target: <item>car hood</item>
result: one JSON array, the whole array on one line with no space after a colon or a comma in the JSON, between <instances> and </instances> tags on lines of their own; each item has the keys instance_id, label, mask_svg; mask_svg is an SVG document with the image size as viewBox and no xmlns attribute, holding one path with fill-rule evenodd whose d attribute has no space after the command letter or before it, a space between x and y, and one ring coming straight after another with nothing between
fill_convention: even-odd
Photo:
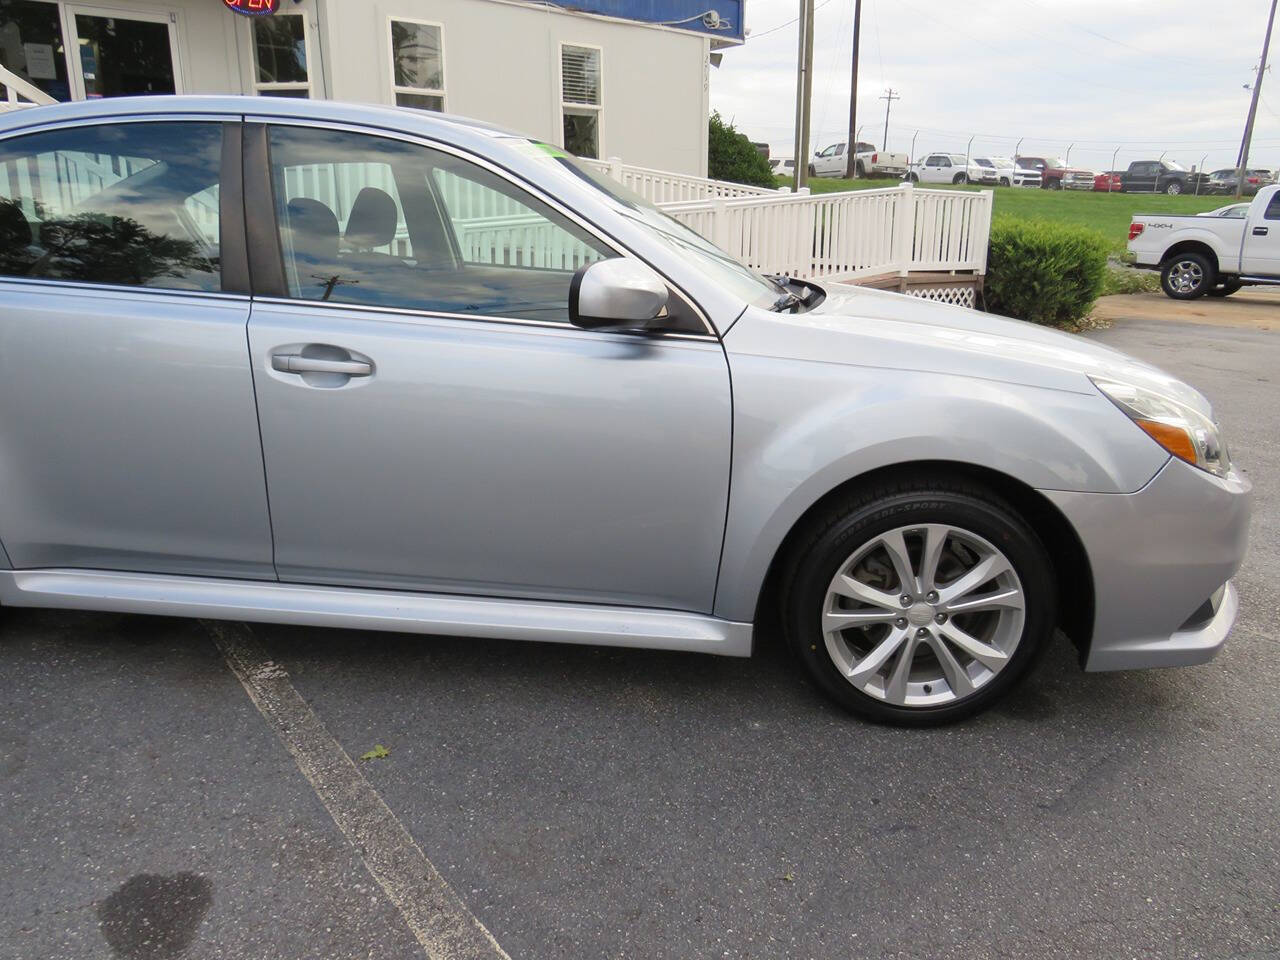
<instances>
[{"instance_id":1,"label":"car hood","mask_svg":"<svg viewBox=\"0 0 1280 960\"><path fill-rule=\"evenodd\" d=\"M723 338L729 354L786 357L794 360L930 372L1089 394L1097 392L1088 377L1109 378L1145 387L1187 404L1209 416L1210 406L1201 393L1156 367L1085 338L1033 324L915 297L833 282L824 286L828 296L815 308L803 314L780 314L751 306Z\"/></svg>"}]
</instances>

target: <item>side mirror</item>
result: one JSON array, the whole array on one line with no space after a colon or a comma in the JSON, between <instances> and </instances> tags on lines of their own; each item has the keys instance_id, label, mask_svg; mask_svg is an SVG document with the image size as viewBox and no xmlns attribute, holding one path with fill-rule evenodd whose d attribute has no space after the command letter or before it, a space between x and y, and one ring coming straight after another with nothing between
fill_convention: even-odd
<instances>
[{"instance_id":1,"label":"side mirror","mask_svg":"<svg viewBox=\"0 0 1280 960\"><path fill-rule=\"evenodd\" d=\"M571 324L586 329L621 328L641 326L658 317L666 306L669 294L667 286L660 276L644 263L634 258L620 257L592 262L578 269L572 279L569 296L569 313Z\"/></svg>"}]
</instances>

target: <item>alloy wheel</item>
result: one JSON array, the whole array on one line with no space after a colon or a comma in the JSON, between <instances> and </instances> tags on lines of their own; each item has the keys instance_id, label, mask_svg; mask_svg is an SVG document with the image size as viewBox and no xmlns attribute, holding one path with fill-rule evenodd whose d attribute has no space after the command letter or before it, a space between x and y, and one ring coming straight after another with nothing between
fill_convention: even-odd
<instances>
[{"instance_id":1,"label":"alloy wheel","mask_svg":"<svg viewBox=\"0 0 1280 960\"><path fill-rule=\"evenodd\" d=\"M1169 270L1168 279L1170 286L1177 292L1187 294L1194 293L1204 282L1204 272L1200 264L1193 260L1182 260L1174 264Z\"/></svg>"},{"instance_id":2,"label":"alloy wheel","mask_svg":"<svg viewBox=\"0 0 1280 960\"><path fill-rule=\"evenodd\" d=\"M1025 618L1025 595L1019 577L1005 554L982 536L950 524L925 524L894 528L864 543L840 565L827 590L822 609L822 630L828 654L845 680L869 696L899 707L933 707L954 703L974 695L1009 664L1022 637Z\"/></svg>"}]
</instances>

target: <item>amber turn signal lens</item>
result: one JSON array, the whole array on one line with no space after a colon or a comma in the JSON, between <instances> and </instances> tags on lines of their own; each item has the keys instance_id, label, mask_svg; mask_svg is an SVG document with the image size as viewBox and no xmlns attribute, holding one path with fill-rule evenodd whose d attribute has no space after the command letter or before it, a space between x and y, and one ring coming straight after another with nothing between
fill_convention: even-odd
<instances>
[{"instance_id":1,"label":"amber turn signal lens","mask_svg":"<svg viewBox=\"0 0 1280 960\"><path fill-rule=\"evenodd\" d=\"M1165 449L1175 456L1193 465L1197 463L1196 449L1187 430L1181 427L1146 419L1135 419L1136 424Z\"/></svg>"}]
</instances>

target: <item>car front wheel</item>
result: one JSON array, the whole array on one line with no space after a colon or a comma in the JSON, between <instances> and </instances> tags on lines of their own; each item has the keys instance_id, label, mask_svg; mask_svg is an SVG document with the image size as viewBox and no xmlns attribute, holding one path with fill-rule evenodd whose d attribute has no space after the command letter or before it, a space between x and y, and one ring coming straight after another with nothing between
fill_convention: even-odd
<instances>
[{"instance_id":1,"label":"car front wheel","mask_svg":"<svg viewBox=\"0 0 1280 960\"><path fill-rule=\"evenodd\" d=\"M959 173L953 179L953 184L960 185L966 184L968 181L968 176L963 173Z\"/></svg>"},{"instance_id":2,"label":"car front wheel","mask_svg":"<svg viewBox=\"0 0 1280 960\"><path fill-rule=\"evenodd\" d=\"M813 524L801 540L784 598L787 637L814 680L825 693L850 711L875 720L910 725L950 722L982 710L1004 694L1029 667L1053 630L1056 599L1050 561L1040 540L1011 506L981 488L965 483L923 479L884 487L839 505Z\"/></svg>"},{"instance_id":3,"label":"car front wheel","mask_svg":"<svg viewBox=\"0 0 1280 960\"><path fill-rule=\"evenodd\" d=\"M1165 193L1168 195L1179 195L1182 191L1182 184L1178 181L1175 180L1168 183L1165 189Z\"/></svg>"},{"instance_id":4,"label":"car front wheel","mask_svg":"<svg viewBox=\"0 0 1280 960\"><path fill-rule=\"evenodd\" d=\"M1161 285L1166 295L1173 299L1188 300L1197 298L1212 290L1216 282L1216 271L1214 267L1204 255L1196 253L1184 253L1172 258L1163 265L1161 272Z\"/></svg>"}]
</instances>

